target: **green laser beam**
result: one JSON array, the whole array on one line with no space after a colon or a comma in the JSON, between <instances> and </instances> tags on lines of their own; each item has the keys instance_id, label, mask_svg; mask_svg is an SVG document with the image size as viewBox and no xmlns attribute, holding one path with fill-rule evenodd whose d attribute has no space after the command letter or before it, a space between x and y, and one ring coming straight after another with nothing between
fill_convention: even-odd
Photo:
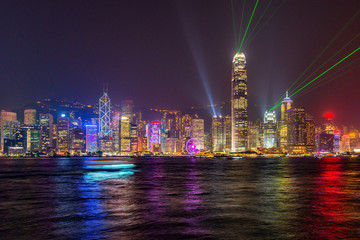
<instances>
[{"instance_id":1,"label":"green laser beam","mask_svg":"<svg viewBox=\"0 0 360 240\"><path fill-rule=\"evenodd\" d=\"M251 37L258 25L261 21L263 17L267 11L270 6L272 2L272 0L270 0L266 7L265 8L263 12L258 19L258 20L255 25L252 29L252 30L249 34L248 38L252 38Z\"/></svg>"},{"instance_id":2,"label":"green laser beam","mask_svg":"<svg viewBox=\"0 0 360 240\"><path fill-rule=\"evenodd\" d=\"M313 82L315 81L322 76L335 67L348 58L355 53L360 50L360 47L358 47L358 48L339 61L335 64L319 75L315 78L299 89L289 96L290 97L294 96L296 94L300 91L305 88Z\"/></svg>"},{"instance_id":3,"label":"green laser beam","mask_svg":"<svg viewBox=\"0 0 360 240\"><path fill-rule=\"evenodd\" d=\"M311 88L298 94L298 95L294 97L297 98L314 90L322 86L335 80L352 71L360 67L360 65L357 65L346 71L339 74L339 72L347 68L345 68L338 71L325 78L320 81L316 82L314 86ZM351 63L349 66L360 61L360 58Z\"/></svg>"},{"instance_id":4,"label":"green laser beam","mask_svg":"<svg viewBox=\"0 0 360 240\"><path fill-rule=\"evenodd\" d=\"M293 88L294 86L301 78L313 65L325 52L343 32L355 18L358 13L359 15L360 10L356 12L350 19L340 30L330 41L316 57L310 64L299 76L291 85L289 88L289 90ZM309 78L318 70L314 70L316 71L311 75L307 78ZM298 85L300 85L307 80L305 80Z\"/></svg>"},{"instance_id":5,"label":"green laser beam","mask_svg":"<svg viewBox=\"0 0 360 240\"><path fill-rule=\"evenodd\" d=\"M294 88L294 92L297 89L304 83L314 75L324 66L334 58L340 52L348 46L352 42L358 37L360 36L360 33L359 33L354 37L349 41L349 42L344 45L338 50L329 58L321 65L311 74L300 83Z\"/></svg>"},{"instance_id":6,"label":"green laser beam","mask_svg":"<svg viewBox=\"0 0 360 240\"><path fill-rule=\"evenodd\" d=\"M315 78L299 89L289 96L290 97L292 97L300 91L302 90L322 76L335 67L355 53L360 50L360 47L359 47L345 57L332 66L322 73ZM282 103L278 104L277 104L270 109L270 111L271 111L278 107Z\"/></svg>"},{"instance_id":7,"label":"green laser beam","mask_svg":"<svg viewBox=\"0 0 360 240\"><path fill-rule=\"evenodd\" d=\"M250 26L251 22L255 12L256 8L258 4L259 0L257 0L255 4L255 6L252 12L252 14L248 23L243 37L239 48L237 52L239 53L241 50L242 46L247 34L249 26Z\"/></svg>"},{"instance_id":8,"label":"green laser beam","mask_svg":"<svg viewBox=\"0 0 360 240\"><path fill-rule=\"evenodd\" d=\"M244 45L245 45L244 47L248 46L248 44L252 42L252 41L259 33L264 27L272 18L275 14L287 0L284 0L275 10L272 14L263 24L255 33L252 37L246 40Z\"/></svg>"},{"instance_id":9,"label":"green laser beam","mask_svg":"<svg viewBox=\"0 0 360 240\"><path fill-rule=\"evenodd\" d=\"M237 48L239 47L240 43L241 35L242 31L243 19L245 6L245 2L247 1L243 0L243 5L242 9L241 22L239 34L238 39Z\"/></svg>"},{"instance_id":10,"label":"green laser beam","mask_svg":"<svg viewBox=\"0 0 360 240\"><path fill-rule=\"evenodd\" d=\"M236 27L235 18L234 11L233 0L231 0L232 17L233 25L234 38L235 44L235 48L238 48L237 42L238 42L236 37L237 37L236 31Z\"/></svg>"}]
</instances>

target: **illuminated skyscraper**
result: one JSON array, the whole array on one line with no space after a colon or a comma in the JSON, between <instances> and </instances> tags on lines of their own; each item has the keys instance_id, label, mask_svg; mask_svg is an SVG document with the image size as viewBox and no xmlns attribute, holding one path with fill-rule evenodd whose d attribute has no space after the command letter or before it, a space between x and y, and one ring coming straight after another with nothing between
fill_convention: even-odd
<instances>
[{"instance_id":1,"label":"illuminated skyscraper","mask_svg":"<svg viewBox=\"0 0 360 240\"><path fill-rule=\"evenodd\" d=\"M53 141L52 143L53 135L53 116L50 114L40 114L40 124L42 133L41 136L41 149L42 151L46 151L49 148L53 147Z\"/></svg>"},{"instance_id":2,"label":"illuminated skyscraper","mask_svg":"<svg viewBox=\"0 0 360 240\"><path fill-rule=\"evenodd\" d=\"M245 151L248 146L248 119L247 108L248 104L247 101L247 78L246 61L244 53L238 53L233 57L232 76L232 85L231 106L232 128L232 151L234 152Z\"/></svg>"},{"instance_id":3,"label":"illuminated skyscraper","mask_svg":"<svg viewBox=\"0 0 360 240\"><path fill-rule=\"evenodd\" d=\"M69 122L70 122L68 117L62 116L63 117L59 117L57 121L57 152L60 154L65 154L69 152L69 128Z\"/></svg>"},{"instance_id":4,"label":"illuminated skyscraper","mask_svg":"<svg viewBox=\"0 0 360 240\"><path fill-rule=\"evenodd\" d=\"M162 143L166 144L165 143L165 142L162 138L163 135L162 130L165 130L164 123L160 121L152 121L152 122L146 125L147 146L147 149L152 152L160 152L162 148Z\"/></svg>"},{"instance_id":5,"label":"illuminated skyscraper","mask_svg":"<svg viewBox=\"0 0 360 240\"><path fill-rule=\"evenodd\" d=\"M212 124L211 128L212 134L212 151L215 152L221 152L225 151L225 133L224 129L223 118L221 117L214 116L212 119Z\"/></svg>"},{"instance_id":6,"label":"illuminated skyscraper","mask_svg":"<svg viewBox=\"0 0 360 240\"><path fill-rule=\"evenodd\" d=\"M2 110L1 109L0 116L0 141L1 139L0 151L3 152L4 150L4 140L5 140L7 136L6 129L7 127L5 126L9 126L12 124L8 122L16 123L16 124L18 123L17 118L17 114L14 112L9 112Z\"/></svg>"},{"instance_id":7,"label":"illuminated skyscraper","mask_svg":"<svg viewBox=\"0 0 360 240\"><path fill-rule=\"evenodd\" d=\"M100 132L99 130L100 138L107 137L109 138L112 137L112 130L110 125L111 119L111 106L110 99L107 93L108 92L104 92L102 97L99 100L99 124Z\"/></svg>"},{"instance_id":8,"label":"illuminated skyscraper","mask_svg":"<svg viewBox=\"0 0 360 240\"><path fill-rule=\"evenodd\" d=\"M98 136L97 125L86 125L86 152L94 153L98 151L97 144L98 140Z\"/></svg>"},{"instance_id":9,"label":"illuminated skyscraper","mask_svg":"<svg viewBox=\"0 0 360 240\"><path fill-rule=\"evenodd\" d=\"M71 148L72 154L80 154L84 149L84 130L81 128L73 128L71 134Z\"/></svg>"},{"instance_id":10,"label":"illuminated skyscraper","mask_svg":"<svg viewBox=\"0 0 360 240\"><path fill-rule=\"evenodd\" d=\"M120 136L120 151L123 152L130 152L131 148L131 136L130 129L131 127L129 115L125 115L121 117Z\"/></svg>"},{"instance_id":11,"label":"illuminated skyscraper","mask_svg":"<svg viewBox=\"0 0 360 240\"><path fill-rule=\"evenodd\" d=\"M125 100L121 102L121 115L122 117L126 117L128 118L130 123L133 123L134 108L134 104L132 100Z\"/></svg>"},{"instance_id":12,"label":"illuminated skyscraper","mask_svg":"<svg viewBox=\"0 0 360 240\"><path fill-rule=\"evenodd\" d=\"M24 124L27 125L36 125L36 109L28 109L24 110Z\"/></svg>"},{"instance_id":13,"label":"illuminated skyscraper","mask_svg":"<svg viewBox=\"0 0 360 240\"><path fill-rule=\"evenodd\" d=\"M100 149L105 153L112 153L113 151L112 134L111 123L110 125L111 119L111 106L110 99L107 93L107 92L104 91L103 95L99 100L99 125L100 131L99 129L100 141Z\"/></svg>"},{"instance_id":14,"label":"illuminated skyscraper","mask_svg":"<svg viewBox=\"0 0 360 240\"><path fill-rule=\"evenodd\" d=\"M299 107L295 107L287 111L288 122L287 125L287 134L288 132L287 141L287 148L290 153L294 153L298 154L301 153L306 153L306 114L304 108Z\"/></svg>"},{"instance_id":15,"label":"illuminated skyscraper","mask_svg":"<svg viewBox=\"0 0 360 240\"><path fill-rule=\"evenodd\" d=\"M231 150L231 126L232 128L231 121L231 116L227 115L223 117L224 131L225 136L224 145L225 152L230 152Z\"/></svg>"},{"instance_id":16,"label":"illuminated skyscraper","mask_svg":"<svg viewBox=\"0 0 360 240\"><path fill-rule=\"evenodd\" d=\"M276 133L277 135L276 128L276 112L274 111L265 111L264 120L264 148L275 148L277 144L276 143Z\"/></svg>"},{"instance_id":17,"label":"illuminated skyscraper","mask_svg":"<svg viewBox=\"0 0 360 240\"><path fill-rule=\"evenodd\" d=\"M192 119L191 134L192 138L195 138L199 140L200 141L200 145L199 150L203 150L204 148L205 141L204 140L204 119Z\"/></svg>"},{"instance_id":18,"label":"illuminated skyscraper","mask_svg":"<svg viewBox=\"0 0 360 240\"><path fill-rule=\"evenodd\" d=\"M288 143L288 112L292 107L292 105L293 101L289 98L288 93L288 91L286 91L286 96L282 102L281 107L281 112L279 125L278 129L279 133L279 145L282 151L286 151L286 150Z\"/></svg>"}]
</instances>

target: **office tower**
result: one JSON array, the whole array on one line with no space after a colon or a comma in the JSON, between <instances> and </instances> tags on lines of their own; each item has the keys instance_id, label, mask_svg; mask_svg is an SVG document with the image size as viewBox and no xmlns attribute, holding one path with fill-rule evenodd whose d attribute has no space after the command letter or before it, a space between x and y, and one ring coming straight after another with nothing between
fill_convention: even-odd
<instances>
[{"instance_id":1,"label":"office tower","mask_svg":"<svg viewBox=\"0 0 360 240\"><path fill-rule=\"evenodd\" d=\"M274 111L267 111L266 109L264 117L264 148L273 148L277 147L277 143L276 139L277 131L276 126L277 128L276 117L276 112Z\"/></svg>"},{"instance_id":2,"label":"office tower","mask_svg":"<svg viewBox=\"0 0 360 240\"><path fill-rule=\"evenodd\" d=\"M191 132L191 137L199 140L200 144L199 150L203 150L204 148L205 143L204 138L204 119L192 119Z\"/></svg>"},{"instance_id":3,"label":"office tower","mask_svg":"<svg viewBox=\"0 0 360 240\"><path fill-rule=\"evenodd\" d=\"M86 125L86 152L93 153L97 152L98 150L98 144L97 146L98 140L98 136L97 125Z\"/></svg>"},{"instance_id":4,"label":"office tower","mask_svg":"<svg viewBox=\"0 0 360 240\"><path fill-rule=\"evenodd\" d=\"M225 133L224 129L223 118L219 116L214 116L212 119L212 124L211 128L212 134L212 151L215 152L224 152L225 142Z\"/></svg>"},{"instance_id":5,"label":"office tower","mask_svg":"<svg viewBox=\"0 0 360 240\"><path fill-rule=\"evenodd\" d=\"M210 132L206 132L204 135L204 139L205 143L204 150L207 151L212 151L212 136L211 132L209 133Z\"/></svg>"},{"instance_id":6,"label":"office tower","mask_svg":"<svg viewBox=\"0 0 360 240\"><path fill-rule=\"evenodd\" d=\"M350 144L350 136L348 134L344 134L341 139L340 146L340 151L346 153L344 152L349 152L351 151Z\"/></svg>"},{"instance_id":7,"label":"office tower","mask_svg":"<svg viewBox=\"0 0 360 240\"><path fill-rule=\"evenodd\" d=\"M223 121L225 134L225 139L224 146L225 152L231 152L231 146L232 142L231 141L232 131L231 116L227 115L223 117Z\"/></svg>"},{"instance_id":8,"label":"office tower","mask_svg":"<svg viewBox=\"0 0 360 240\"><path fill-rule=\"evenodd\" d=\"M69 128L70 120L68 117L62 116L57 118L57 144L56 149L57 147L57 152L61 155L66 155L68 154L70 149L69 148L70 146L69 141Z\"/></svg>"},{"instance_id":9,"label":"office tower","mask_svg":"<svg viewBox=\"0 0 360 240\"><path fill-rule=\"evenodd\" d=\"M254 122L249 121L248 124L248 149L253 150L257 150L257 149L262 147L261 143L262 143L261 139L262 139L263 132L261 128L262 128L262 121L258 121Z\"/></svg>"},{"instance_id":10,"label":"office tower","mask_svg":"<svg viewBox=\"0 0 360 240\"><path fill-rule=\"evenodd\" d=\"M30 150L32 152L40 152L42 148L41 147L41 141L42 135L41 126L33 126L29 129L30 131L30 137L31 141Z\"/></svg>"},{"instance_id":11,"label":"office tower","mask_svg":"<svg viewBox=\"0 0 360 240\"><path fill-rule=\"evenodd\" d=\"M181 120L180 131L181 139L183 140L187 138L191 137L191 131L192 117L188 114L186 114L182 116Z\"/></svg>"},{"instance_id":12,"label":"office tower","mask_svg":"<svg viewBox=\"0 0 360 240\"><path fill-rule=\"evenodd\" d=\"M28 109L24 110L24 124L27 125L36 125L36 109Z\"/></svg>"},{"instance_id":13,"label":"office tower","mask_svg":"<svg viewBox=\"0 0 360 240\"><path fill-rule=\"evenodd\" d=\"M112 133L111 124L111 106L110 99L107 93L107 92L104 91L103 95L99 100L99 123L100 147L101 151L108 154L113 152Z\"/></svg>"},{"instance_id":14,"label":"office tower","mask_svg":"<svg viewBox=\"0 0 360 240\"><path fill-rule=\"evenodd\" d=\"M232 151L235 152L245 151L247 149L248 137L248 124L247 105L248 107L247 98L247 72L245 55L242 53L236 53L233 59L232 70L232 77L231 92L232 90L231 99L231 106L232 128Z\"/></svg>"},{"instance_id":15,"label":"office tower","mask_svg":"<svg viewBox=\"0 0 360 240\"><path fill-rule=\"evenodd\" d=\"M120 133L120 152L130 152L131 148L131 140L130 129L131 125L130 123L130 119L129 115L125 114L127 115L121 116Z\"/></svg>"},{"instance_id":16,"label":"office tower","mask_svg":"<svg viewBox=\"0 0 360 240\"><path fill-rule=\"evenodd\" d=\"M278 144L281 150L281 151L285 152L287 148L288 142L288 112L292 107L292 105L293 101L289 98L288 93L288 91L286 91L286 95L284 99L281 104L280 115L280 119L278 129L279 140L279 144Z\"/></svg>"},{"instance_id":17,"label":"office tower","mask_svg":"<svg viewBox=\"0 0 360 240\"><path fill-rule=\"evenodd\" d=\"M73 155L77 155L81 153L84 149L84 130L81 128L73 128L71 132L71 151Z\"/></svg>"},{"instance_id":18,"label":"office tower","mask_svg":"<svg viewBox=\"0 0 360 240\"><path fill-rule=\"evenodd\" d=\"M6 130L5 126L17 125L18 123L17 118L17 114L13 112L9 112L2 110L1 109L0 116L0 138L1 142L0 147L0 152L4 152L4 147L5 142L4 140L8 138L11 134L9 136L9 134ZM11 126L10 128L12 128Z\"/></svg>"},{"instance_id":19,"label":"office tower","mask_svg":"<svg viewBox=\"0 0 360 240\"><path fill-rule=\"evenodd\" d=\"M104 92L102 97L99 100L99 124L100 129L99 134L100 134L100 138L107 137L112 137L112 132L110 124L111 119L110 114L111 116L111 110L110 112L111 106L110 99L107 93L108 92Z\"/></svg>"},{"instance_id":20,"label":"office tower","mask_svg":"<svg viewBox=\"0 0 360 240\"><path fill-rule=\"evenodd\" d=\"M115 152L119 152L120 150L120 129L121 113L117 111L115 111L112 117L112 128L113 140L114 150Z\"/></svg>"},{"instance_id":21,"label":"office tower","mask_svg":"<svg viewBox=\"0 0 360 240\"><path fill-rule=\"evenodd\" d=\"M138 140L137 125L135 124L130 124L130 151L133 152L138 152Z\"/></svg>"},{"instance_id":22,"label":"office tower","mask_svg":"<svg viewBox=\"0 0 360 240\"><path fill-rule=\"evenodd\" d=\"M305 139L306 151L308 153L314 153L316 149L315 148L315 122L313 118L307 114L306 117L305 123L306 125L306 141Z\"/></svg>"},{"instance_id":23,"label":"office tower","mask_svg":"<svg viewBox=\"0 0 360 240\"><path fill-rule=\"evenodd\" d=\"M326 113L328 114L324 114L320 130L319 141L319 151L322 152L328 152L332 153L335 152L335 133L336 127L333 120L333 115L330 113Z\"/></svg>"},{"instance_id":24,"label":"office tower","mask_svg":"<svg viewBox=\"0 0 360 240\"><path fill-rule=\"evenodd\" d=\"M153 122L147 124L146 126L147 146L148 150L152 152L160 152L162 151L162 144L165 144L164 133L161 132L164 131L165 127L164 128L164 123L160 121L151 121ZM165 147L165 146L163 147L164 149Z\"/></svg>"},{"instance_id":25,"label":"office tower","mask_svg":"<svg viewBox=\"0 0 360 240\"><path fill-rule=\"evenodd\" d=\"M122 117L126 117L128 118L130 123L133 123L134 117L133 119L134 111L134 104L132 100L123 100L125 101L121 101L121 115Z\"/></svg>"},{"instance_id":26,"label":"office tower","mask_svg":"<svg viewBox=\"0 0 360 240\"><path fill-rule=\"evenodd\" d=\"M41 150L43 151L47 151L48 149L53 147L53 140L52 142L53 136L53 116L50 114L40 114L39 119L40 117L40 124L42 133L41 136Z\"/></svg>"},{"instance_id":27,"label":"office tower","mask_svg":"<svg viewBox=\"0 0 360 240\"><path fill-rule=\"evenodd\" d=\"M170 111L164 113L163 120L165 124L165 128L167 133L168 138L179 138L181 125L181 113L178 111Z\"/></svg>"},{"instance_id":28,"label":"office tower","mask_svg":"<svg viewBox=\"0 0 360 240\"><path fill-rule=\"evenodd\" d=\"M304 108L298 107L294 107L287 112L288 117L287 130L288 135L287 140L287 148L289 153L296 154L302 154L306 153L306 114Z\"/></svg>"}]
</instances>

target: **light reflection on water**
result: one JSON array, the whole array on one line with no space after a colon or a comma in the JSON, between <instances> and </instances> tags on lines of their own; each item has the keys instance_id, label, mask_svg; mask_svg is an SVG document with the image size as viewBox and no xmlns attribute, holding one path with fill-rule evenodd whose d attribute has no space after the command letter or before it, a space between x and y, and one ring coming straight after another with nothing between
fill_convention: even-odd
<instances>
[{"instance_id":1,"label":"light reflection on water","mask_svg":"<svg viewBox=\"0 0 360 240\"><path fill-rule=\"evenodd\" d=\"M236 161L225 159L165 158L144 158L140 159L122 158L59 158L57 159L0 159L0 213L2 217L0 224L0 230L4 239L179 239L187 238L206 239L357 239L360 234L358 228L360 221L360 167L357 159L325 158L320 160L295 158L259 159L243 159Z\"/></svg>"}]
</instances>

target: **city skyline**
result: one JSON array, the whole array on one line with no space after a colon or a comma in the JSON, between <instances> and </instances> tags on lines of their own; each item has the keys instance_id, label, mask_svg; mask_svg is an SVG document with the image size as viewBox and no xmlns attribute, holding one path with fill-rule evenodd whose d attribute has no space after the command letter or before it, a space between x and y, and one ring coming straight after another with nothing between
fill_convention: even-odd
<instances>
[{"instance_id":1,"label":"city skyline","mask_svg":"<svg viewBox=\"0 0 360 240\"><path fill-rule=\"evenodd\" d=\"M0 96L0 108L10 110L17 109L37 99L48 98L69 98L85 103L94 103L103 82L109 83L109 91L116 104L125 99L133 99L137 106L154 107L162 109L181 109L192 106L205 106L210 103L202 78L206 80L214 103L230 102L229 94L231 73L231 59L234 54L234 45L232 38L230 1L216 1L208 2L206 10L198 3L170 1L155 3L144 3L139 19L122 23L121 16L115 15L116 10L123 11L127 18L136 10L138 5L130 3L123 4L115 3L102 4L99 11L95 10L96 2L92 2L85 6L79 3L66 7L56 8L58 4L39 1L32 5L12 3L6 3L2 10L2 17L7 26L2 27L6 36L2 45L4 50L1 56L5 65L1 71L3 86ZM321 0L304 3L286 1L250 45L244 49L248 65L249 119L263 118L267 100L272 106L295 79L311 62L332 37L337 34L353 16L352 21L316 64L321 65L326 58L351 39L356 33L359 15L354 15L359 7L359 1L327 1L325 9ZM331 110L341 124L357 124L358 113L356 99L356 87L360 69L355 69L342 77L295 100L316 117ZM274 1L268 13L280 5L282 1ZM66 16L64 21L57 22L56 17L60 14ZM356 63L358 54L345 64ZM29 37L32 31L39 32L38 37ZM259 14L265 8L259 3ZM19 29L24 29L22 37L18 35ZM158 34L147 35L150 29ZM105 19L109 20L109 26L105 27ZM29 10L38 13L35 17ZM133 31L136 27L144 31ZM153 16L153 12L159 13L157 17ZM168 20L165 24L163 20L166 16ZM212 34L218 30L222 34ZM58 44L57 50L51 48ZM94 51L95 46L101 53ZM50 10L45 13L42 9ZM102 32L102 37L97 36Z\"/></svg>"}]
</instances>

